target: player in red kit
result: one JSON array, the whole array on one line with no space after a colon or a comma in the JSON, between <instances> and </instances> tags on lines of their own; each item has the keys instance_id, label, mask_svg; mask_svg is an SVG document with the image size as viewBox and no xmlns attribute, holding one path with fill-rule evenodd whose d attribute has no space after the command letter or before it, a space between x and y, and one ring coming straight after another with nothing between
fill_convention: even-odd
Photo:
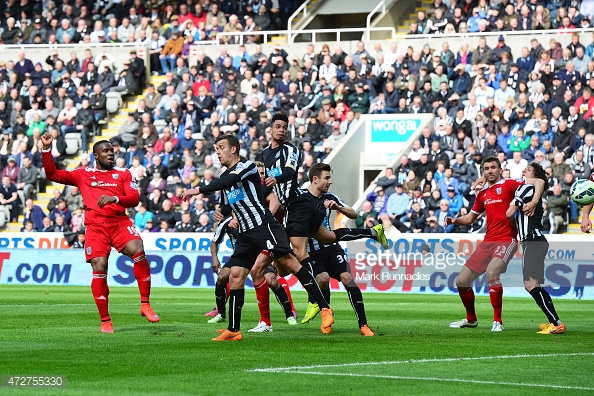
<instances>
[{"instance_id":1,"label":"player in red kit","mask_svg":"<svg viewBox=\"0 0 594 396\"><path fill-rule=\"evenodd\" d=\"M57 170L51 153L53 138L48 132L42 136L43 150L43 161L47 179L67 185L79 187L85 204L85 224L86 228L85 255L93 270L93 276L91 287L101 320L101 332L113 333L113 326L108 310L108 301L109 289L107 283L108 258L112 247L134 260L134 275L138 283L141 300L140 314L152 322L157 322L161 319L152 309L149 302L151 284L150 267L145 255L143 243L139 233L126 214L126 208L136 207L139 202L139 194L136 183L128 169L114 167L114 150L109 141L101 140L93 145L93 152L96 159L96 168L81 168L71 171Z\"/></svg>"},{"instance_id":2,"label":"player in red kit","mask_svg":"<svg viewBox=\"0 0 594 396\"><path fill-rule=\"evenodd\" d=\"M464 225L471 225L482 212L486 214L487 228L485 237L467 261L461 270L456 282L459 294L466 309L466 318L450 324L451 328L477 327L478 323L475 312L474 302L475 298L472 284L478 277L486 272L489 289L490 300L494 310L494 317L491 331L499 332L504 330L501 316L503 289L500 279L500 274L505 272L509 262L517 250L517 231L506 217L506 211L514 199L515 193L519 186L527 182L535 186L535 197L540 197L544 188L544 182L540 179L501 179L501 162L495 157L489 157L483 163L483 177L477 180L477 184L484 184L483 188L478 192L472 210L466 215L456 218L446 217L445 225L455 224ZM533 214L538 198L535 198L524 206L523 211L529 215Z\"/></svg>"}]
</instances>

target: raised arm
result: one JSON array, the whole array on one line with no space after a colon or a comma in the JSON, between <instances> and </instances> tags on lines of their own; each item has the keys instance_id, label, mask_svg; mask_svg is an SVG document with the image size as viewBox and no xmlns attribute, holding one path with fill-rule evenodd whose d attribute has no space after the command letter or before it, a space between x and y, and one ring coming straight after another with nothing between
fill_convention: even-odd
<instances>
[{"instance_id":1,"label":"raised arm","mask_svg":"<svg viewBox=\"0 0 594 396\"><path fill-rule=\"evenodd\" d=\"M52 181L67 185L76 186L76 179L72 173L73 172L62 170L58 170L55 165L51 151L51 147L53 140L53 138L50 133L45 133L41 138L43 144L42 153L43 163L46 174L46 178Z\"/></svg>"}]
</instances>

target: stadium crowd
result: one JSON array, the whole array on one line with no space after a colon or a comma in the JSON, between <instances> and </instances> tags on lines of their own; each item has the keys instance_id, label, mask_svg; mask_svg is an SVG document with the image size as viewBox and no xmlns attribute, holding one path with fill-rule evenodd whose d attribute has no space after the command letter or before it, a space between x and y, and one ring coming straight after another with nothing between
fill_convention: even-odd
<instances>
[{"instance_id":1,"label":"stadium crowd","mask_svg":"<svg viewBox=\"0 0 594 396\"><path fill-rule=\"evenodd\" d=\"M401 232L477 232L484 227L484 218L471 227L442 227L444 217L466 214L475 198L469 184L479 176L481 159L494 155L501 159L507 177L518 177L528 162L535 160L547 168L551 187L547 199L547 230L557 233L563 223L577 221L578 209L567 197L573 179L588 177L594 160L594 125L592 118L594 79L594 42L581 43L577 33L565 49L553 39L546 49L534 38L518 53L513 53L502 35L496 47L490 48L481 36L456 51L445 42L441 48L399 48L397 42L375 44L371 50L361 41L352 55L324 44L319 52L310 44L304 54L288 54L280 45L266 55L259 44L241 47L231 55L223 44L215 60L198 50L198 62L190 65L183 51L207 25L193 22L198 11L221 15L223 29L236 21L261 20L252 12L267 12L274 22L278 4L259 1L239 2L239 9L226 8L227 1L203 1L190 12L187 4L141 7L144 3L137 0L133 5L123 0L109 10L89 13L97 34L86 30L82 42L106 35L117 39L120 28L131 22L135 35L159 35L158 62L152 61L153 73L165 73L165 81L158 86L148 85L148 91L113 140L117 166L129 168L140 184L141 204L132 214L136 225L143 232L199 232L212 230L211 214L218 198L215 193L184 202L180 197L184 189L210 183L222 172L212 146L219 134L234 133L241 139L243 155L257 162L270 137L267 131L272 115L279 111L289 115L289 139L305 153L299 172L300 183L305 182L312 163L323 161L345 136L361 114L435 113L433 129L426 129L396 169L388 169L360 211L357 225L365 228L382 221L389 234ZM1 205L11 205L12 221L24 213L23 231L71 231L73 243L83 223L84 206L75 187L58 191L46 209L33 204L34 193L43 187L44 172L39 149L39 136L46 131L54 135L53 154L58 165L65 157L64 134L79 133L83 136L83 153L80 166L92 165L94 156L86 154L88 134L92 134L99 119L105 118L105 93L111 89L138 93L147 71L133 50L116 80L113 62L102 52L88 49L66 61L53 52L44 63L32 64L23 50L15 60L0 61L2 97L0 101L2 190ZM511 14L532 16L562 14L566 6L573 17L581 15L580 27L593 11L575 1L532 1L511 3ZM487 20L509 27L511 20L484 1L455 2L454 14L469 22L476 7ZM72 26L90 26L88 19L74 16L73 9L80 6L83 17L84 1L43 11L39 19L47 34L56 21L72 20ZM7 42L4 32L14 30L17 43L27 28L26 23L9 27L13 12L4 10L7 17L0 36ZM446 5L437 0L425 15L434 19ZM182 52L160 56L177 39ZM133 24L127 13L138 15ZM550 11L551 3L561 6ZM127 5L127 11L115 11Z\"/></svg>"}]
</instances>

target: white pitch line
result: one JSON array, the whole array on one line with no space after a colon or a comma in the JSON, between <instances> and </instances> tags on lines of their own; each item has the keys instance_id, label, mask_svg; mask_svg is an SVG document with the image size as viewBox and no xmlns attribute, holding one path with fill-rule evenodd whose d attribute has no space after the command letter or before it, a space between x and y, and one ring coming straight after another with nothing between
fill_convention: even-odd
<instances>
[{"instance_id":1,"label":"white pitch line","mask_svg":"<svg viewBox=\"0 0 594 396\"><path fill-rule=\"evenodd\" d=\"M308 369L331 368L374 365L389 365L415 363L433 363L448 362L471 361L485 360L506 359L542 358L557 357L584 356L594 356L594 352L588 353L578 353L556 354L532 354L510 355L487 356L479 357L455 358L414 359L394 361L366 362L361 362L338 364L299 366L268 368L263 368L247 370L249 372L280 372L302 370Z\"/></svg>"},{"instance_id":2,"label":"white pitch line","mask_svg":"<svg viewBox=\"0 0 594 396\"><path fill-rule=\"evenodd\" d=\"M408 380L425 381L466 383L470 383L486 385L495 385L514 386L546 388L580 390L594 391L594 388L575 386L555 385L522 383L488 381L473 380L467 379L446 378L424 377L402 376L382 375L364 374L342 373L332 373L309 371L285 371L285 372L297 374L305 374L329 376L361 377L369 378L392 379Z\"/></svg>"}]
</instances>

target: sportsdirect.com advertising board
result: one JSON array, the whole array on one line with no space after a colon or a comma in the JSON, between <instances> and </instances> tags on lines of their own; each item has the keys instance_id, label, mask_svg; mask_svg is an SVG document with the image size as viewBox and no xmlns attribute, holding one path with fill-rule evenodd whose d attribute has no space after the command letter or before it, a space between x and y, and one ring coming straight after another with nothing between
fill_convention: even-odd
<instances>
[{"instance_id":1,"label":"sportsdirect.com advertising board","mask_svg":"<svg viewBox=\"0 0 594 396\"><path fill-rule=\"evenodd\" d=\"M455 280L460 270L468 258L477 248L483 235L465 234L403 234L397 239L391 240L389 249L384 252L375 241L369 240L349 242L344 245L350 264L350 270L356 282L364 292L375 292L457 294ZM61 234L51 233L36 233L27 235L20 233L2 233L0 237L0 284L35 285L69 285L88 286L91 281L91 268L85 262L83 249L69 249ZM214 287L216 276L211 269L209 247L212 234L207 233L185 234L168 234L150 233L142 234L148 259L151 267L152 286L157 287ZM545 261L545 285L552 296L570 298L576 295L594 300L594 248L590 236L560 235L548 235L549 247ZM523 287L523 259L521 245L501 278L506 296L528 296ZM109 260L109 284L115 286L135 285L132 260L112 250ZM476 280L474 286L475 292L480 295L488 295L488 283L485 274ZM220 259L224 262L232 252L229 243L225 240L220 248ZM295 289L302 288L294 277L287 277L288 283ZM334 291L343 289L339 282L333 280L330 285ZM248 278L247 287L253 286Z\"/></svg>"}]
</instances>

